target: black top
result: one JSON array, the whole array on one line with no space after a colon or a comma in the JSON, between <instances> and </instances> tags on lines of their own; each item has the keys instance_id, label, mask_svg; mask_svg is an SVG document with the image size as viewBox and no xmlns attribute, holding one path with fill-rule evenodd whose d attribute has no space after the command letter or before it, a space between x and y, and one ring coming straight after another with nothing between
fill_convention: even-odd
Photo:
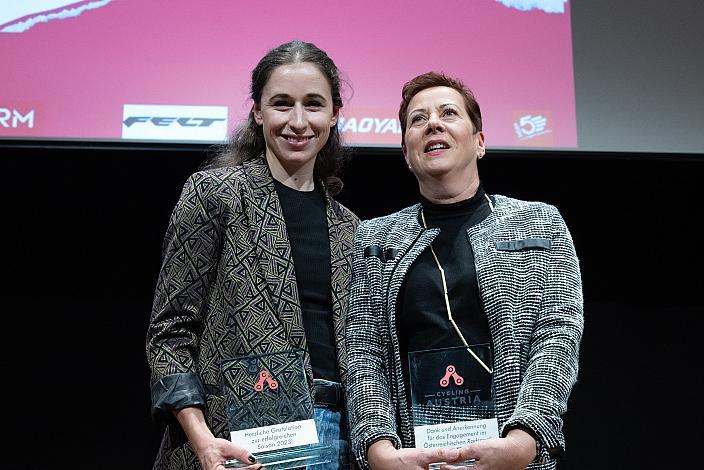
<instances>
[{"instance_id":1,"label":"black top","mask_svg":"<svg viewBox=\"0 0 704 470\"><path fill-rule=\"evenodd\" d=\"M480 299L473 254L466 230L484 219L492 212L482 186L471 199L449 204L435 204L421 196L421 203L428 228L439 228L440 232L432 242L432 246L445 273L453 319L469 344L491 343L488 321ZM445 303L440 272L429 247L418 256L409 269L399 292L397 311L397 323L404 374L407 384L408 370L407 353L412 351L459 346L464 345L449 320Z\"/></svg>"},{"instance_id":2,"label":"black top","mask_svg":"<svg viewBox=\"0 0 704 470\"><path fill-rule=\"evenodd\" d=\"M332 309L331 286L330 250L325 201L322 191L316 183L314 191L298 191L274 180L275 187L280 200L284 216L294 264L306 338L314 377L339 382L340 380L337 364Z\"/></svg>"}]
</instances>

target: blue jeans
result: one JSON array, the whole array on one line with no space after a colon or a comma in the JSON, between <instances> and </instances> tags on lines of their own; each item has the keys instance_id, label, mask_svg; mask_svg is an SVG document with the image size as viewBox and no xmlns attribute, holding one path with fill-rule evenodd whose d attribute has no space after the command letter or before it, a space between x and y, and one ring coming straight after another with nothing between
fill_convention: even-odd
<instances>
[{"instance_id":1,"label":"blue jeans","mask_svg":"<svg viewBox=\"0 0 704 470\"><path fill-rule=\"evenodd\" d=\"M314 470L348 470L352 468L350 464L350 457L349 433L347 425L346 415L343 412L321 407L314 407L314 419L316 426L320 443L332 446L337 454L338 458L337 462L332 462L328 464L314 466Z\"/></svg>"}]
</instances>

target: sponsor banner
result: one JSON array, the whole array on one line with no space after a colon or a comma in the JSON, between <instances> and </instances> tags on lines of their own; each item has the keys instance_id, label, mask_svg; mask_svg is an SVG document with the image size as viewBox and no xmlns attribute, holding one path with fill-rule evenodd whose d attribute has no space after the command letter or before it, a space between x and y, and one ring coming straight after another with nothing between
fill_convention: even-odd
<instances>
[{"instance_id":1,"label":"sponsor banner","mask_svg":"<svg viewBox=\"0 0 704 470\"><path fill-rule=\"evenodd\" d=\"M221 141L226 135L209 136L224 120L199 127L187 127L193 121L178 118L215 117L186 114L139 113L133 117L177 117L177 121L159 120L120 125L124 104L229 104L228 129L247 118L251 102L248 97L250 69L273 44L271 35L256 34L250 26L253 18L270 18L279 42L298 36L301 24L315 20L316 26L306 39L322 46L341 67L350 89L343 87L342 132L344 141L352 145L387 146L398 148L401 138L397 115L401 88L407 80L427 70L439 70L466 81L482 106L488 147L533 147L539 140L554 138L553 148L577 146L569 2L563 0L441 1L453 13L443 18L443 33L429 41L422 35L407 35L407 31L427 29L427 4L402 0L357 0L345 3L347 21L342 35L336 11L321 0L289 0L286 17L271 18L271 2L249 2L243 16L241 2L174 0L111 1L103 0L27 0L0 2L0 47L4 74L0 74L0 107L8 108L19 103L39 103L43 108L35 110L32 137L68 139L114 140L124 138L182 142L189 139ZM513 127L525 115L546 117L551 133L520 140ZM16 131L25 124L10 119L8 127L0 127L1 136ZM228 27L214 27L208 18L228 18ZM468 23L480 28L469 38L466 32ZM215 64L222 64L225 56L228 64L209 74ZM373 10L373 22L353 20L368 17ZM158 24L159 40L154 40L154 26ZM472 54L457 53L464 48L472 49ZM398 21L399 8L404 12L403 22ZM27 110L17 109L24 118Z\"/></svg>"},{"instance_id":2,"label":"sponsor banner","mask_svg":"<svg viewBox=\"0 0 704 470\"><path fill-rule=\"evenodd\" d=\"M554 145L553 122L552 113L544 111L521 111L512 113L514 120L512 124L514 133L514 141L516 145L527 147L542 147Z\"/></svg>"},{"instance_id":3,"label":"sponsor banner","mask_svg":"<svg viewBox=\"0 0 704 470\"><path fill-rule=\"evenodd\" d=\"M192 141L221 142L227 139L227 128L228 108L224 106L155 105L143 105L127 104L123 106L122 139L181 141Z\"/></svg>"},{"instance_id":4,"label":"sponsor banner","mask_svg":"<svg viewBox=\"0 0 704 470\"><path fill-rule=\"evenodd\" d=\"M37 106L27 103L12 103L0 100L0 136L34 136L39 134L41 130L40 123L40 114Z\"/></svg>"},{"instance_id":5,"label":"sponsor banner","mask_svg":"<svg viewBox=\"0 0 704 470\"><path fill-rule=\"evenodd\" d=\"M401 127L397 116L389 113L387 109L379 108L354 108L348 110L344 109L341 111L337 126L342 135L343 139L346 144L359 144L357 143L369 144L400 145L401 135Z\"/></svg>"}]
</instances>

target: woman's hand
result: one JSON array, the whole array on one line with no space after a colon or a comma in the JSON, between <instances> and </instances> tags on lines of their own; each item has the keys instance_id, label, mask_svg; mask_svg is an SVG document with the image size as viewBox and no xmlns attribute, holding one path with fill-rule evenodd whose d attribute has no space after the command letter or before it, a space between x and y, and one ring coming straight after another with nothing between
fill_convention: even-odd
<instances>
[{"instance_id":1,"label":"woman's hand","mask_svg":"<svg viewBox=\"0 0 704 470\"><path fill-rule=\"evenodd\" d=\"M473 470L523 470L536 458L536 441L531 435L520 429L513 429L503 438L496 438L479 441L459 449L459 457L455 459L448 459L449 464L474 459ZM453 470L467 467L455 465L443 465L440 470Z\"/></svg>"},{"instance_id":2,"label":"woman's hand","mask_svg":"<svg viewBox=\"0 0 704 470\"><path fill-rule=\"evenodd\" d=\"M431 463L450 461L456 460L459 454L458 449L424 449L408 448L396 449L390 441L386 440L381 440L373 443L369 448L367 455L370 468L373 470L426 470Z\"/></svg>"},{"instance_id":3,"label":"woman's hand","mask_svg":"<svg viewBox=\"0 0 704 470\"><path fill-rule=\"evenodd\" d=\"M255 463L254 457L245 449L228 440L214 437L212 433L207 426L202 411L197 407L188 407L174 412L176 418L186 434L190 445L197 456L203 470L224 470L224 461L229 460L237 460L243 463L254 464L245 468L249 470L261 469L261 465Z\"/></svg>"},{"instance_id":4,"label":"woman's hand","mask_svg":"<svg viewBox=\"0 0 704 470\"><path fill-rule=\"evenodd\" d=\"M237 460L243 463L252 464L245 469L252 470L261 468L261 464L255 464L250 460L251 454L245 449L226 439L212 437L210 438L201 440L197 449L193 447L203 470L223 470L225 460Z\"/></svg>"}]
</instances>

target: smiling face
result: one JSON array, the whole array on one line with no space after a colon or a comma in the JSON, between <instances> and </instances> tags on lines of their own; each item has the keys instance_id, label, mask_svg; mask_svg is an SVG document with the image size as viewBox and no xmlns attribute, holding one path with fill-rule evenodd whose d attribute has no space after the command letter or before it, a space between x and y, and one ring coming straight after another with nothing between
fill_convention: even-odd
<instances>
[{"instance_id":1,"label":"smiling face","mask_svg":"<svg viewBox=\"0 0 704 470\"><path fill-rule=\"evenodd\" d=\"M266 159L276 180L283 181L291 176L297 175L306 179L312 178L316 155L327 141L333 126L337 123L338 109L334 107L329 83L317 67L309 62L282 65L274 69L262 91L261 102L254 105L253 112L256 123L262 126L266 149Z\"/></svg>"},{"instance_id":2,"label":"smiling face","mask_svg":"<svg viewBox=\"0 0 704 470\"><path fill-rule=\"evenodd\" d=\"M466 110L462 95L454 89L442 86L425 89L417 93L409 103L407 114L407 126L404 137L403 153L410 168L417 177L422 190L424 184L432 184L438 181L474 181L478 178L476 161L484 152L484 132L475 132L475 128Z\"/></svg>"}]
</instances>

